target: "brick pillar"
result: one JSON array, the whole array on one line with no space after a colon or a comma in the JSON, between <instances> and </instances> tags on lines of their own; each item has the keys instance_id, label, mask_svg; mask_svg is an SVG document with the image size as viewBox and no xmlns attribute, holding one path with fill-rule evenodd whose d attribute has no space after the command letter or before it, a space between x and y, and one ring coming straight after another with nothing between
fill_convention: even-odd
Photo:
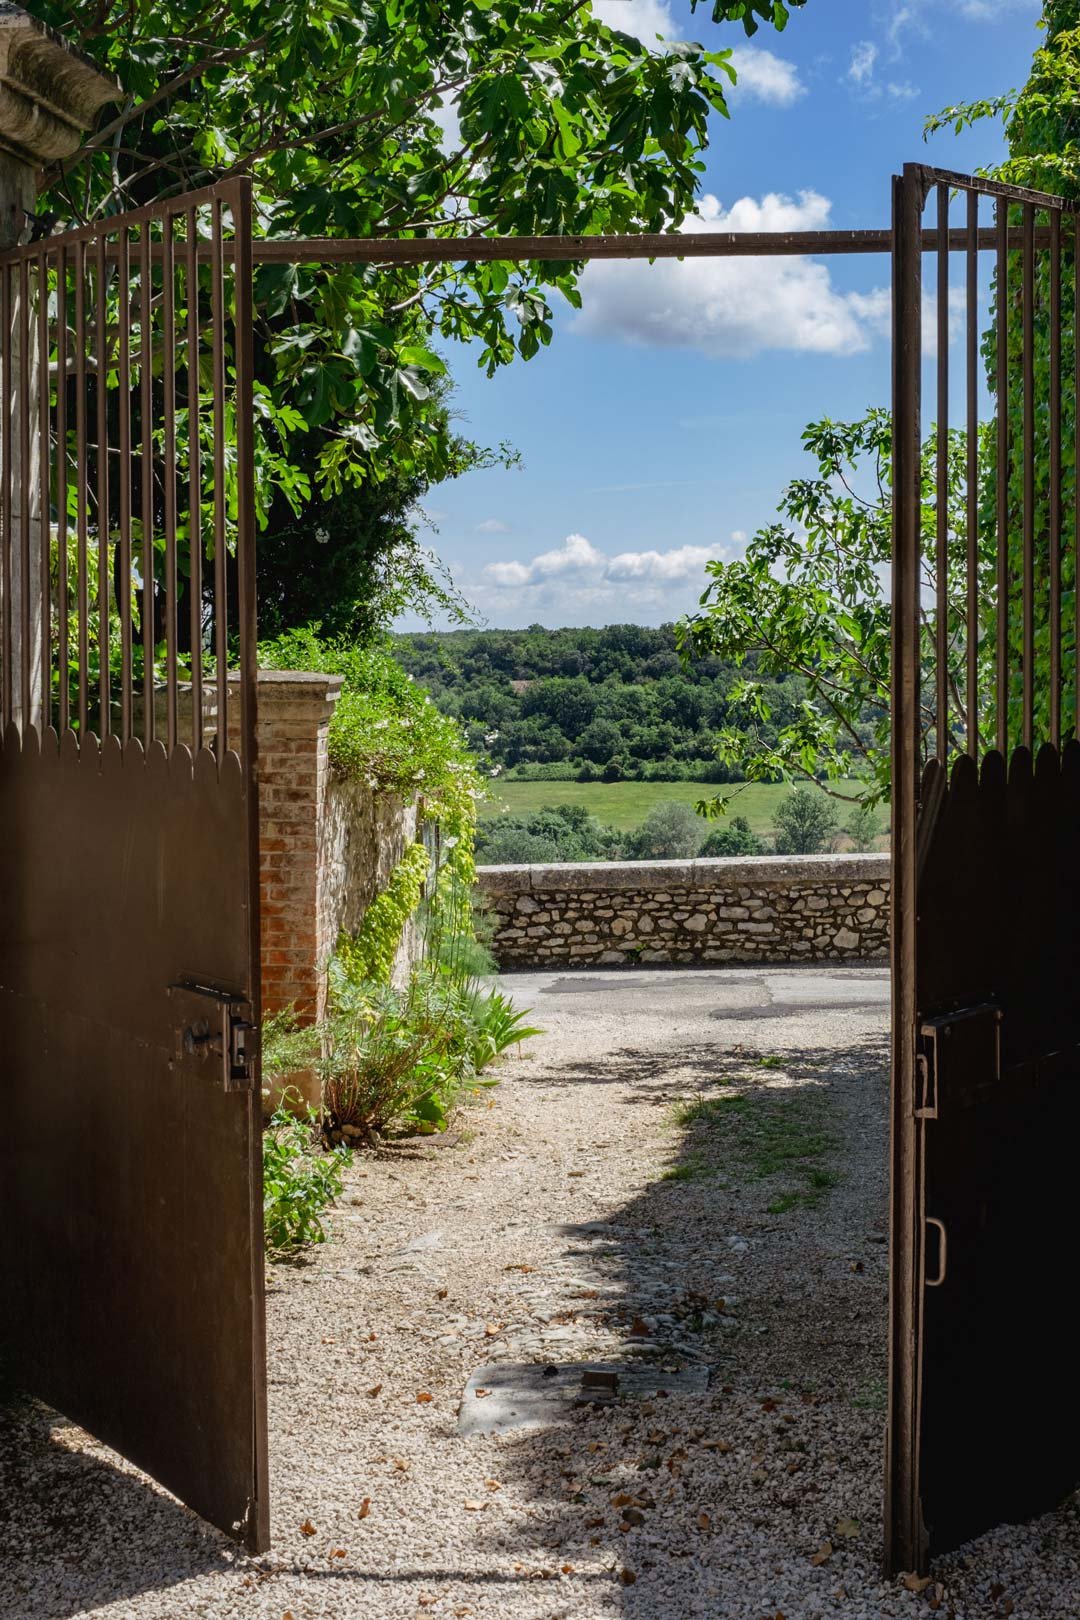
<instances>
[{"instance_id":1,"label":"brick pillar","mask_svg":"<svg viewBox=\"0 0 1080 1620\"><path fill-rule=\"evenodd\" d=\"M258 734L260 789L260 880L262 915L262 996L266 1016L294 1005L303 1022L321 1019L326 1005L326 964L337 940L328 936L334 920L324 898L324 865L319 837L325 820L329 784L328 727L343 684L341 677L286 671L259 671Z\"/></svg>"}]
</instances>

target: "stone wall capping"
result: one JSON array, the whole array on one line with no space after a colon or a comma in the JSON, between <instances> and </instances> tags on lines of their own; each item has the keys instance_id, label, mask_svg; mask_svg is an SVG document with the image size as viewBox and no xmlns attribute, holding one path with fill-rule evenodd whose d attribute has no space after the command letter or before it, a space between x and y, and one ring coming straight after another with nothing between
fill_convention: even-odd
<instances>
[{"instance_id":1,"label":"stone wall capping","mask_svg":"<svg viewBox=\"0 0 1080 1620\"><path fill-rule=\"evenodd\" d=\"M594 889L610 892L621 889L662 892L677 888L705 888L721 890L741 886L869 882L879 885L888 879L891 859L886 853L842 854L809 856L747 856L675 861L611 862L575 862L529 865L479 866L477 877L485 891L522 892L527 889L546 891L578 891Z\"/></svg>"}]
</instances>

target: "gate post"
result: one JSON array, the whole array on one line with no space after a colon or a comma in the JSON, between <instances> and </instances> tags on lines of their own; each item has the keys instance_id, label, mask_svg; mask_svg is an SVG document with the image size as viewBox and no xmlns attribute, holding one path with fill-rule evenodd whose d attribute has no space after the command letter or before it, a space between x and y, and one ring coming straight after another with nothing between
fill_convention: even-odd
<instances>
[{"instance_id":1,"label":"gate post","mask_svg":"<svg viewBox=\"0 0 1080 1620\"><path fill-rule=\"evenodd\" d=\"M50 29L18 7L6 4L0 7L0 250L27 239L41 169L72 155L104 105L119 98L119 86ZM8 280L3 301L8 329L1 334L4 353L1 443L7 446L8 467L0 466L4 511L10 524L9 647L5 649L4 714L22 728L31 723L43 730L49 722L42 687L41 638L36 632L41 612L42 528L49 523L41 500L38 359L27 279L5 272Z\"/></svg>"},{"instance_id":2,"label":"gate post","mask_svg":"<svg viewBox=\"0 0 1080 1620\"><path fill-rule=\"evenodd\" d=\"M892 885L891 978L892 1002L889 1387L885 1496L885 1561L887 1574L922 1568L926 1558L926 1539L921 1515L918 1472L920 1382L918 1349L921 1309L921 1230L915 1133L917 828L920 746L920 614L922 218L926 189L922 167L909 164L893 182L893 481L891 802L892 810Z\"/></svg>"}]
</instances>

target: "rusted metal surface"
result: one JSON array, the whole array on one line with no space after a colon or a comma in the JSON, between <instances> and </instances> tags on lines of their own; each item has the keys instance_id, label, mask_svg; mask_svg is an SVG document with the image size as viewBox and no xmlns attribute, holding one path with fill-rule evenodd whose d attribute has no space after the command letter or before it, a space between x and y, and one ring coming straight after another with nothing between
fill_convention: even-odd
<instances>
[{"instance_id":1,"label":"rusted metal surface","mask_svg":"<svg viewBox=\"0 0 1080 1620\"><path fill-rule=\"evenodd\" d=\"M5 1333L20 1383L135 1461L210 1521L259 1550L268 1543L260 1107L257 1052L259 1002L250 210L248 182L236 182L0 257L5 404L0 435L0 567L4 730L0 742L0 1001L5 1128L0 1156L0 1288L11 1307ZM216 564L203 566L201 510L214 506ZM225 741L225 712L230 684L240 701ZM225 587L232 570L239 584L231 616ZM191 426L205 435L192 457Z\"/></svg>"},{"instance_id":2,"label":"rusted metal surface","mask_svg":"<svg viewBox=\"0 0 1080 1620\"><path fill-rule=\"evenodd\" d=\"M1080 1420L1068 1413L1045 1420L1046 1391L1065 1383L1070 1333L1059 1280L1070 1232L1068 1151L1080 1123L1080 998L1074 967L1080 948L1080 754L1070 663L1077 660L1074 626L1064 624L1065 582L1075 577L1080 516L1074 477L1067 493L1078 512L1063 522L1065 402L1080 399L1075 354L1063 355L1062 259L1077 243L1074 204L910 165L897 183L894 290L893 963L892 1260L886 1551L888 1570L926 1570L931 1559L1000 1522L1027 1518L1058 1503L1080 1482ZM919 447L930 426L923 420L920 285L924 209L934 196L940 242L952 204L964 200L967 213L964 532L948 517L948 256L938 253L937 351L932 366L937 429L932 520L920 476ZM994 199L995 332L986 334L998 427L987 426L985 468L979 446L978 199ZM1002 1304L1018 1277L1024 1280L1024 1310Z\"/></svg>"}]
</instances>

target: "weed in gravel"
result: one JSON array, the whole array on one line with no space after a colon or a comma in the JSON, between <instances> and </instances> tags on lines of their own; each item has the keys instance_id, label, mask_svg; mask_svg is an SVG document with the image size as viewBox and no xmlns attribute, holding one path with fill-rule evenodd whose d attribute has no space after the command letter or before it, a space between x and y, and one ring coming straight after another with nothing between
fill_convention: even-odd
<instances>
[{"instance_id":1,"label":"weed in gravel","mask_svg":"<svg viewBox=\"0 0 1080 1620\"><path fill-rule=\"evenodd\" d=\"M766 1206L768 1214L785 1214L798 1207L815 1208L837 1183L837 1174L818 1162L836 1146L819 1097L770 1085L710 1098L702 1094L676 1103L669 1114L670 1124L686 1132L687 1157L664 1174L663 1180L690 1181L714 1174L721 1166L742 1167L748 1178L755 1181L783 1177L786 1183ZM760 1058L761 1065L772 1068L780 1059Z\"/></svg>"}]
</instances>

